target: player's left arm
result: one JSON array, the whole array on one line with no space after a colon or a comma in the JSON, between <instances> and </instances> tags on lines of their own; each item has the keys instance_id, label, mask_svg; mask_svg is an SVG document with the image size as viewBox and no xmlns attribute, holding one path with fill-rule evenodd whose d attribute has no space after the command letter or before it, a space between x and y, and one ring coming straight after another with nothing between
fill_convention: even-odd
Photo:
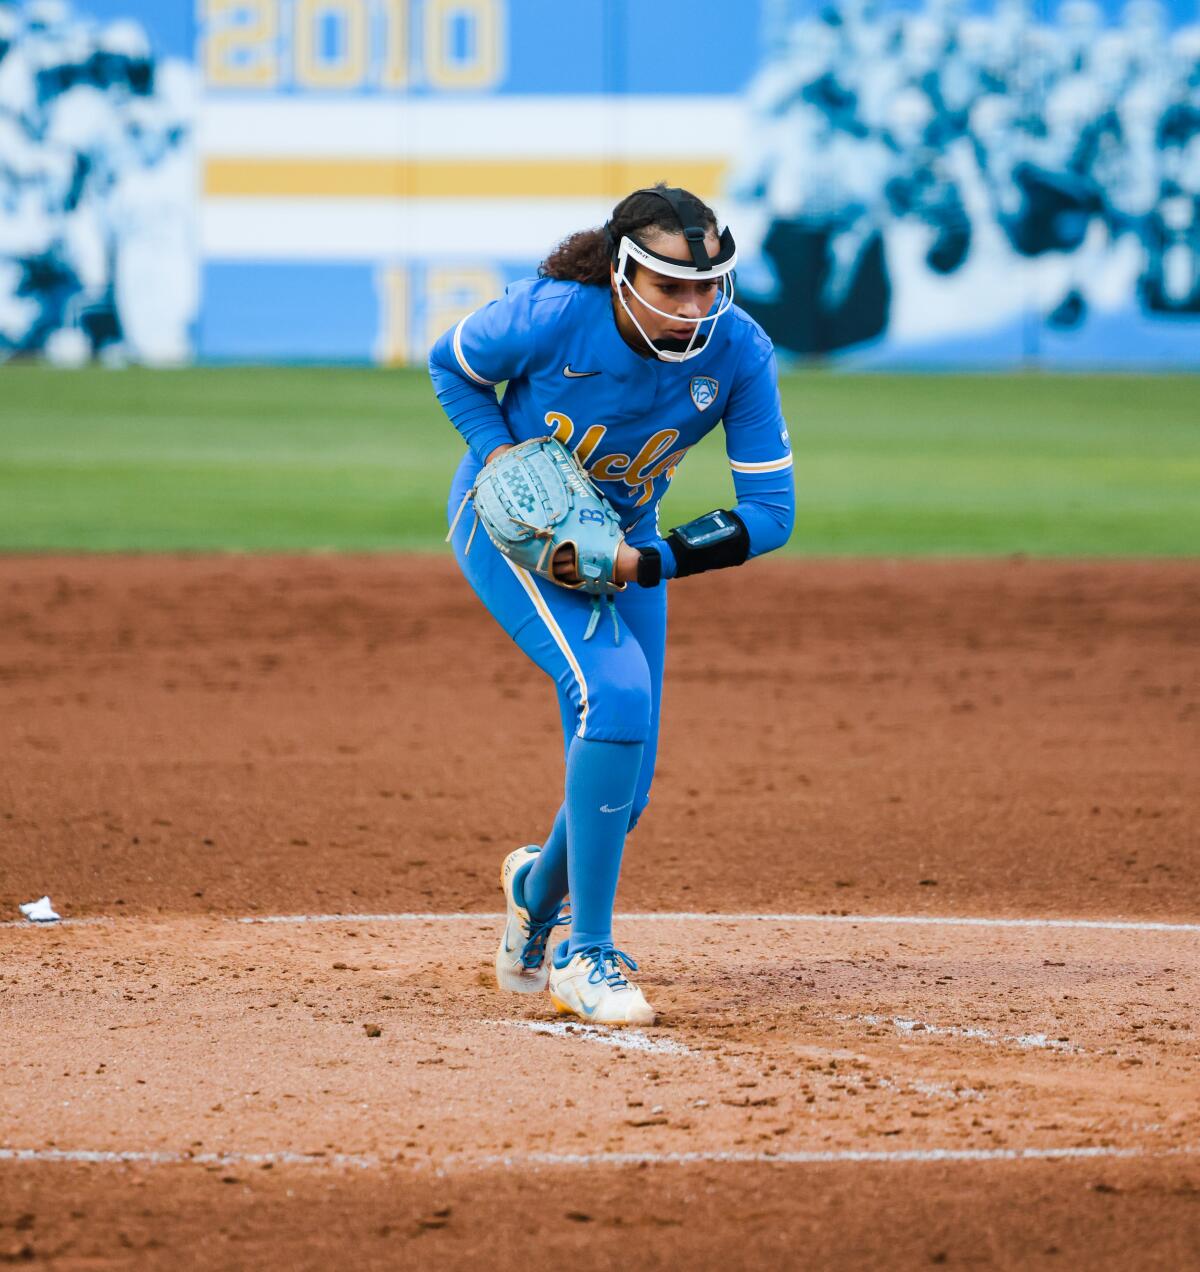
<instances>
[{"instance_id":1,"label":"player's left arm","mask_svg":"<svg viewBox=\"0 0 1200 1272\"><path fill-rule=\"evenodd\" d=\"M745 523L749 536L747 559L772 551L786 543L794 526L795 506L793 458L779 391L778 371L773 347L764 335L755 330L742 361L749 366L736 382L723 418L727 453L738 503L731 511Z\"/></svg>"},{"instance_id":2,"label":"player's left arm","mask_svg":"<svg viewBox=\"0 0 1200 1272\"><path fill-rule=\"evenodd\" d=\"M778 374L773 349L765 336L755 330L748 341L723 417L727 449L737 500L732 509L718 509L677 528L652 545L647 564L639 572L639 582L653 586L658 557L661 562L661 578L679 577L737 565L784 545L794 525L795 503L792 455L778 387Z\"/></svg>"}]
</instances>

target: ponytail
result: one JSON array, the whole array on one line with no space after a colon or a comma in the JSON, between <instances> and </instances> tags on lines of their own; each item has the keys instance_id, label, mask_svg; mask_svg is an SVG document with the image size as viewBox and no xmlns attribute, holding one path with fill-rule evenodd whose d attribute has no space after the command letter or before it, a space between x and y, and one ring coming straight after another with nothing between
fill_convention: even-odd
<instances>
[{"instance_id":1,"label":"ponytail","mask_svg":"<svg viewBox=\"0 0 1200 1272\"><path fill-rule=\"evenodd\" d=\"M576 232L562 241L539 266L539 276L596 285L608 286L610 278L610 266L615 258L617 246L623 236L635 237L637 231L651 230L666 233L680 233L683 227L667 202L648 190L637 190L618 203L605 226ZM685 198L693 202L693 224L701 224L716 231L718 225L715 212L695 196L683 191ZM654 189L667 189L665 183L661 182ZM630 261L630 274L637 265Z\"/></svg>"},{"instance_id":2,"label":"ponytail","mask_svg":"<svg viewBox=\"0 0 1200 1272\"><path fill-rule=\"evenodd\" d=\"M561 242L539 266L539 276L598 285L608 285L611 253L605 231L600 228L577 231Z\"/></svg>"}]
</instances>

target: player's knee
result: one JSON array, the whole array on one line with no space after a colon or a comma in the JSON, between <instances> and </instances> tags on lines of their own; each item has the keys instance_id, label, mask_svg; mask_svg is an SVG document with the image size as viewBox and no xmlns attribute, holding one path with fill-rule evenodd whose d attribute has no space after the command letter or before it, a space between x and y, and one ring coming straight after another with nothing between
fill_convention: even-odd
<instances>
[{"instance_id":1,"label":"player's knee","mask_svg":"<svg viewBox=\"0 0 1200 1272\"><path fill-rule=\"evenodd\" d=\"M589 736L603 736L613 741L645 742L649 735L651 712L651 696L648 672L642 659L640 676L635 665L630 674L609 680L597 692L594 705L596 728L587 730Z\"/></svg>"}]
</instances>

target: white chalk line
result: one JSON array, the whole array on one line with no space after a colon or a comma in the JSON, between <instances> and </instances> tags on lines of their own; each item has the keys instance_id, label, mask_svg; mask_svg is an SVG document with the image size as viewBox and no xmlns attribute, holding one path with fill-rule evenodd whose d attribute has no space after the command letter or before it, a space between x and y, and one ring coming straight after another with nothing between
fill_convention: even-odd
<instances>
[{"instance_id":1,"label":"white chalk line","mask_svg":"<svg viewBox=\"0 0 1200 1272\"><path fill-rule=\"evenodd\" d=\"M925 1033L935 1036L948 1036L976 1040L991 1046L1006 1044L1025 1049L1043 1049L1066 1052L1081 1053L1083 1049L1062 1039L1050 1039L1047 1034L998 1035L981 1026L936 1025L910 1018L872 1014L853 1016L839 1016L835 1018L846 1022L851 1020L871 1025L891 1025L900 1033L914 1036Z\"/></svg>"},{"instance_id":2,"label":"white chalk line","mask_svg":"<svg viewBox=\"0 0 1200 1272\"><path fill-rule=\"evenodd\" d=\"M240 924L250 925L267 924L383 923L478 921L484 923L499 921L506 917L502 912L457 912L446 914L440 913L407 912L401 913L367 914L329 914L254 916L235 917L231 921Z\"/></svg>"},{"instance_id":3,"label":"white chalk line","mask_svg":"<svg viewBox=\"0 0 1200 1272\"><path fill-rule=\"evenodd\" d=\"M673 1040L653 1038L638 1030L626 1029L612 1029L585 1023L527 1020L491 1020L483 1023L495 1026L526 1030L532 1033L576 1040L618 1049L645 1053L695 1056L699 1053Z\"/></svg>"},{"instance_id":4,"label":"white chalk line","mask_svg":"<svg viewBox=\"0 0 1200 1272\"><path fill-rule=\"evenodd\" d=\"M524 1020L490 1020L483 1022L492 1026L521 1029L535 1034L599 1045L645 1054L670 1055L705 1060L704 1054L674 1040L653 1038L638 1030L597 1026L579 1022ZM854 1074L838 1073L843 1082L864 1089L874 1088L952 1101L980 1101L985 1098L984 1093L974 1088L921 1078L907 1078L880 1076L870 1079ZM843 1020L856 1019L874 1023L882 1018L872 1017L837 1017Z\"/></svg>"},{"instance_id":5,"label":"white chalk line","mask_svg":"<svg viewBox=\"0 0 1200 1272\"><path fill-rule=\"evenodd\" d=\"M763 1152L707 1151L664 1153L638 1152L631 1153L607 1152L588 1154L533 1153L444 1160L447 1169L459 1164L480 1168L493 1167L635 1165L754 1164L798 1165L841 1164L973 1163L1004 1161L1041 1160L1166 1158L1200 1153L1200 1146L1154 1150L1099 1146L1093 1147L998 1149L827 1150Z\"/></svg>"},{"instance_id":6,"label":"white chalk line","mask_svg":"<svg viewBox=\"0 0 1200 1272\"><path fill-rule=\"evenodd\" d=\"M908 1079L883 1077L865 1078L838 1073L838 1077L860 1089L870 1090L872 1081L874 1087L895 1091L901 1094L913 1094L950 1101L982 1101L986 1098L983 1092L975 1088L919 1078Z\"/></svg>"},{"instance_id":7,"label":"white chalk line","mask_svg":"<svg viewBox=\"0 0 1200 1272\"><path fill-rule=\"evenodd\" d=\"M163 1165L186 1164L226 1166L299 1165L322 1165L368 1169L385 1165L384 1159L373 1155L326 1153L308 1154L285 1150L256 1153L198 1153L167 1151L125 1150L77 1150L0 1148L0 1161L118 1165L123 1164Z\"/></svg>"},{"instance_id":8,"label":"white chalk line","mask_svg":"<svg viewBox=\"0 0 1200 1272\"><path fill-rule=\"evenodd\" d=\"M49 921L33 921L26 918L15 920L6 920L0 921L0 927L9 928L55 928L63 926L86 926L111 923L115 920L108 917L88 917L84 918L72 918Z\"/></svg>"},{"instance_id":9,"label":"white chalk line","mask_svg":"<svg viewBox=\"0 0 1200 1272\"><path fill-rule=\"evenodd\" d=\"M434 1159L407 1158L400 1152L389 1158L374 1154L308 1154L291 1151L210 1153L0 1148L0 1162L117 1165L193 1165L224 1167L283 1165L369 1170L390 1166L445 1174L457 1170L594 1167L598 1166L785 1165L857 1164L874 1165L981 1163L1010 1161L1100 1160L1161 1159L1200 1154L1200 1145L1157 1149L1109 1146L971 1149L820 1150L756 1152L729 1150L666 1152L531 1153L476 1155L456 1154Z\"/></svg>"},{"instance_id":10,"label":"white chalk line","mask_svg":"<svg viewBox=\"0 0 1200 1272\"><path fill-rule=\"evenodd\" d=\"M1174 923L1157 921L1056 918L999 918L967 916L822 914L802 913L641 912L614 915L615 922L850 925L960 927L999 929L1096 930L1102 931L1177 934L1200 934L1200 923ZM220 916L211 915L137 916L101 916L63 919L53 922L35 922L25 919L0 921L0 928L53 928L145 922L158 923L194 919L225 921L241 925L397 924L410 923L441 924L459 922L490 924L504 919L502 912L400 912L396 913L331 913L276 915Z\"/></svg>"},{"instance_id":11,"label":"white chalk line","mask_svg":"<svg viewBox=\"0 0 1200 1272\"><path fill-rule=\"evenodd\" d=\"M960 926L990 928L1098 930L1186 934L1200 932L1200 923L1172 923L1155 921L1052 918L1004 918L913 915L855 915L807 913L757 913L645 912L617 914L613 917L618 922L773 923L790 924ZM500 912L414 913L384 914L329 914L250 916L236 917L233 921L240 924L319 924L323 923L492 922L504 918Z\"/></svg>"}]
</instances>

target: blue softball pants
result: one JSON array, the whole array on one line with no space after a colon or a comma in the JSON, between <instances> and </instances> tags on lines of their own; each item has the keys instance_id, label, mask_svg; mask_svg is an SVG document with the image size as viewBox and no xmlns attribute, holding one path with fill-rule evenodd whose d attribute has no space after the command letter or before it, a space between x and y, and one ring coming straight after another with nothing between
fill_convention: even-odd
<instances>
[{"instance_id":1,"label":"blue softball pants","mask_svg":"<svg viewBox=\"0 0 1200 1272\"><path fill-rule=\"evenodd\" d=\"M565 749L575 736L597 740L644 743L643 757L629 822L631 830L647 804L656 760L664 662L667 609L667 582L650 589L631 584L614 597L621 639L617 642L606 603L591 639L582 639L592 613L592 598L587 594L558 586L514 564L497 551L482 529L475 534L469 554L464 553L474 519L468 504L451 538L457 562L474 591L505 632L556 685ZM478 460L469 451L455 474L448 503L448 519L452 519L479 472Z\"/></svg>"},{"instance_id":2,"label":"blue softball pants","mask_svg":"<svg viewBox=\"0 0 1200 1272\"><path fill-rule=\"evenodd\" d=\"M615 890L624 833L634 828L648 801L657 753L666 632L666 583L647 590L633 583L615 597L616 630L606 607L590 639L583 639L593 612L592 597L540 578L505 558L482 531L475 534L466 552L475 516L468 506L451 536L456 560L474 591L505 632L556 685L568 774L568 790L531 881L534 889L527 902L535 916L554 911L566 890L566 845L569 814L574 813L583 852L579 878L570 878L573 914L572 949L611 940L611 895ZM604 767L621 765L620 751L593 747L590 759L571 745L576 741L625 744L621 751L640 750L640 759L621 835L598 857L582 809L579 788L572 803L571 776L575 769L577 789L587 781L580 769L599 762L597 791L603 789ZM478 460L469 452L456 471L446 513L452 519L479 472ZM578 926L581 913L587 919L584 931ZM598 904L590 904L593 889Z\"/></svg>"}]
</instances>

